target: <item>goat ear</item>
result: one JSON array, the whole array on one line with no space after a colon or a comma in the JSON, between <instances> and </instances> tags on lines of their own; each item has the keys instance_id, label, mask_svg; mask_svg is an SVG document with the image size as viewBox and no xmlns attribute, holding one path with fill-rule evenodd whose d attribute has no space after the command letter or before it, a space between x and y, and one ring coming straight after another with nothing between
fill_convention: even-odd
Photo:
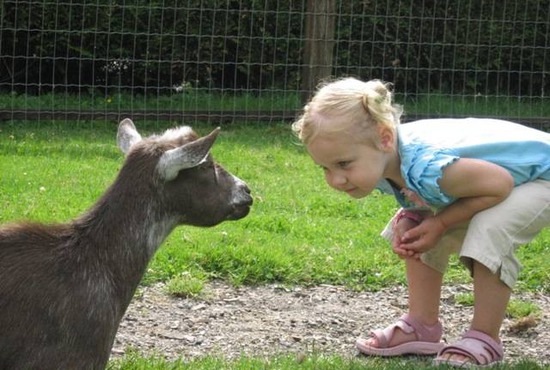
<instances>
[{"instance_id":1,"label":"goat ear","mask_svg":"<svg viewBox=\"0 0 550 370\"><path fill-rule=\"evenodd\" d=\"M137 131L132 119L126 118L119 123L117 138L117 142L118 146L123 153L127 154L130 149L132 145L142 140L141 135Z\"/></svg>"},{"instance_id":2,"label":"goat ear","mask_svg":"<svg viewBox=\"0 0 550 370\"><path fill-rule=\"evenodd\" d=\"M211 148L219 134L220 128L218 127L208 135L192 142L187 143L180 147L166 151L161 157L157 165L157 169L160 176L166 181L170 181L176 178L179 172L184 169L195 167L205 161Z\"/></svg>"}]
</instances>

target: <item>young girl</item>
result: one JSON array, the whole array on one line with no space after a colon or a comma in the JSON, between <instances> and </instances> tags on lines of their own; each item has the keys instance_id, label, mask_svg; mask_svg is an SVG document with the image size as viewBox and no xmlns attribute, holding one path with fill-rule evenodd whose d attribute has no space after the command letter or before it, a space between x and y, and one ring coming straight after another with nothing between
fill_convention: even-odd
<instances>
[{"instance_id":1,"label":"young girl","mask_svg":"<svg viewBox=\"0 0 550 370\"><path fill-rule=\"evenodd\" d=\"M506 121L490 119L439 119L423 120L399 125L401 109L392 103L392 95L387 85L377 80L363 82L350 77L323 85L306 106L302 115L292 126L315 163L322 167L327 183L336 190L345 192L355 198L362 198L376 189L393 193L401 207L382 234L391 242L393 251L405 261L409 293L409 311L386 329L373 331L370 338L359 338L356 343L358 350L366 355L395 356L406 354L437 354L434 362L457 366L472 365L492 365L503 360L503 349L499 334L511 292L521 267L514 254L519 245L528 243L545 227L550 225L550 134ZM474 313L470 328L456 343L446 346L441 342L442 328L439 318L439 306L442 282L449 256L454 251L472 274L474 285Z\"/></svg>"}]
</instances>

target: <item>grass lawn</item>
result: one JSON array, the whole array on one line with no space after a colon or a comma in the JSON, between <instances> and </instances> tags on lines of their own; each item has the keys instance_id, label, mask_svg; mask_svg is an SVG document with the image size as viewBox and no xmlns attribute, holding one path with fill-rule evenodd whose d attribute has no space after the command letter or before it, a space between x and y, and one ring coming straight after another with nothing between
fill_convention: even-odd
<instances>
[{"instance_id":1,"label":"grass lawn","mask_svg":"<svg viewBox=\"0 0 550 370\"><path fill-rule=\"evenodd\" d=\"M355 200L330 190L324 182L322 171L314 165L292 134L288 123L275 124L225 124L212 152L216 159L250 186L255 202L249 217L236 222L228 222L206 229L185 226L177 228L160 248L150 265L143 284L161 281L178 283L183 273L194 278L193 290L209 279L222 279L237 285L279 283L295 285L330 284L344 285L356 290L373 290L392 285L405 283L403 266L378 234L397 206L392 197L375 194L361 200ZM91 205L114 179L124 159L115 144L116 122L89 122L1 122L0 127L0 222L23 219L51 222L66 221L77 216ZM297 360L286 358L266 360L246 359L231 363L209 358L191 364L168 362L158 358L142 358L135 353L110 365L114 369L178 369L182 368L205 369L295 369ZM531 243L518 252L524 266L517 289L550 293L550 260L542 257L550 253L550 230L547 229ZM355 369L374 368L403 369L419 365L418 360L358 361L324 357L320 355L297 367L303 369ZM471 281L464 270L454 260L446 279L447 284ZM173 124L135 122L143 135L161 131ZM201 134L207 134L213 127L206 124L194 124L195 129ZM527 363L521 367L529 370L539 368L537 364Z\"/></svg>"}]
</instances>

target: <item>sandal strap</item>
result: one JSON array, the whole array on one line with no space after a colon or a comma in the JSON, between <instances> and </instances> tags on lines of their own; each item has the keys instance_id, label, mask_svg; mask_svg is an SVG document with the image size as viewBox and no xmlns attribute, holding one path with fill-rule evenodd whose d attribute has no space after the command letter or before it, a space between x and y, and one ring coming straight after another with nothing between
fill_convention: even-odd
<instances>
[{"instance_id":1,"label":"sandal strap","mask_svg":"<svg viewBox=\"0 0 550 370\"><path fill-rule=\"evenodd\" d=\"M441 338L443 331L442 325L440 321L433 325L429 326L421 323L412 317L408 314L404 314L399 320L406 323L412 328L416 335L418 341L433 342L439 342Z\"/></svg>"},{"instance_id":2,"label":"sandal strap","mask_svg":"<svg viewBox=\"0 0 550 370\"><path fill-rule=\"evenodd\" d=\"M469 338L473 339L478 340L486 344L485 348L491 355L493 360L501 360L504 356L503 346L501 342L498 342L488 335L482 332L475 330L471 329L464 334L462 338Z\"/></svg>"},{"instance_id":3,"label":"sandal strap","mask_svg":"<svg viewBox=\"0 0 550 370\"><path fill-rule=\"evenodd\" d=\"M437 357L438 358L447 353L452 354L459 354L475 360L477 365L485 365L500 361L503 359L504 355L502 343L497 342L487 334L476 330L470 330L463 334L462 339L453 345L447 346L441 350Z\"/></svg>"},{"instance_id":4,"label":"sandal strap","mask_svg":"<svg viewBox=\"0 0 550 370\"><path fill-rule=\"evenodd\" d=\"M390 341L394 334L396 328L398 328L407 334L415 333L416 339L417 341L432 342L438 343L442 335L442 326L440 322L432 326L427 326L412 318L409 314L405 314L395 323L382 330L375 330L371 332L371 335L376 338L379 348L388 348Z\"/></svg>"}]
</instances>

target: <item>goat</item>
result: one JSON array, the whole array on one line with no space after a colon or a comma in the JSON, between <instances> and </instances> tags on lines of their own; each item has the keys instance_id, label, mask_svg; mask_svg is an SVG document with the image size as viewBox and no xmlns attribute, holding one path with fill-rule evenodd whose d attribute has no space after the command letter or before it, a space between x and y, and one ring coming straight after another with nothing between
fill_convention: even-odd
<instances>
[{"instance_id":1,"label":"goat","mask_svg":"<svg viewBox=\"0 0 550 370\"><path fill-rule=\"evenodd\" d=\"M215 162L209 152L219 132L219 128L201 139L189 126L168 130L162 135L143 139L129 118L120 122L117 135L118 146L127 156L114 182L91 208L73 221L63 224L15 223L0 227L0 369L105 369L118 327L151 258L160 245L176 226L183 224L205 227L212 226L226 220L235 220L245 217L249 212L252 202L249 189L245 183L225 170Z\"/></svg>"}]
</instances>

